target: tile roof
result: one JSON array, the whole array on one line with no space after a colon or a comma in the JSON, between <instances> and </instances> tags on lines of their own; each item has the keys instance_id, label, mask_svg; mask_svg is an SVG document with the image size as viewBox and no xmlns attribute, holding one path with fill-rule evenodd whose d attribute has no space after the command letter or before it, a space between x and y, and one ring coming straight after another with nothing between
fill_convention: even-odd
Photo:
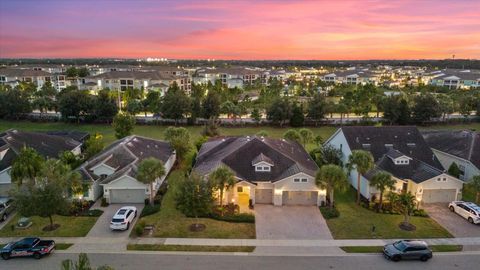
<instances>
[{"instance_id":1,"label":"tile roof","mask_svg":"<svg viewBox=\"0 0 480 270\"><path fill-rule=\"evenodd\" d=\"M424 138L428 145L432 148L472 162L476 167L480 169L480 132L465 130L458 131L440 130L422 131L422 133Z\"/></svg>"},{"instance_id":2,"label":"tile roof","mask_svg":"<svg viewBox=\"0 0 480 270\"><path fill-rule=\"evenodd\" d=\"M284 140L267 138L254 137L227 137L215 138L203 144L200 150L193 170L200 174L205 175L209 173L221 165L225 165L229 167L233 170L237 177L243 180L254 182L261 181L269 181L274 182L295 174L302 172L314 177L318 167L301 145L295 142ZM269 172L256 172L251 163L258 159L263 159L267 160L274 165Z\"/></svg>"}]
</instances>

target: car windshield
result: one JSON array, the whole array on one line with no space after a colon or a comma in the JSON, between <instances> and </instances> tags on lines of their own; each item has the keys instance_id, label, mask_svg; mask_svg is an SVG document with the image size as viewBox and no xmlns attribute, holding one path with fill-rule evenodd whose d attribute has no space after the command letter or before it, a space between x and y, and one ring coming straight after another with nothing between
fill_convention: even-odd
<instances>
[{"instance_id":1,"label":"car windshield","mask_svg":"<svg viewBox=\"0 0 480 270\"><path fill-rule=\"evenodd\" d=\"M396 249L400 251L404 251L407 247L402 241L397 241L399 242L395 242L393 245Z\"/></svg>"},{"instance_id":2,"label":"car windshield","mask_svg":"<svg viewBox=\"0 0 480 270\"><path fill-rule=\"evenodd\" d=\"M124 222L124 219L118 219L115 218L111 220L113 221L111 222L118 223Z\"/></svg>"}]
</instances>

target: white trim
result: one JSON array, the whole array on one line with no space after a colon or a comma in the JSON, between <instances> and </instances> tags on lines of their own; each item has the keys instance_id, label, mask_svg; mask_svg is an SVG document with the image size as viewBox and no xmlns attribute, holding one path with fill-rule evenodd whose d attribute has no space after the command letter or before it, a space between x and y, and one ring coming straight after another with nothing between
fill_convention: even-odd
<instances>
[{"instance_id":1,"label":"white trim","mask_svg":"<svg viewBox=\"0 0 480 270\"><path fill-rule=\"evenodd\" d=\"M116 171L116 168L114 168L108 165L103 162L101 163L100 163L89 169L92 171L93 171L99 167L102 166L104 166L114 171Z\"/></svg>"},{"instance_id":2,"label":"white trim","mask_svg":"<svg viewBox=\"0 0 480 270\"><path fill-rule=\"evenodd\" d=\"M288 178L305 178L306 175L307 179L308 177L312 177L314 178L316 177L303 172L299 172L299 173L293 175L287 176L287 177L277 181L273 182L274 185L280 182L285 181L290 179ZM297 183L301 183L303 182L299 182ZM304 177L302 177L303 175ZM304 181L303 183L305 183Z\"/></svg>"}]
</instances>

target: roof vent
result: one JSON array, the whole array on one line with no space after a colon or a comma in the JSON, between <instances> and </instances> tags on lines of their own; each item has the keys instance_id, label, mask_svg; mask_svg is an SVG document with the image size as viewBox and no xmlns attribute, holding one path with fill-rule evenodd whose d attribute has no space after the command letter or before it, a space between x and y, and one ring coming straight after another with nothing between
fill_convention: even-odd
<instances>
[{"instance_id":1,"label":"roof vent","mask_svg":"<svg viewBox=\"0 0 480 270\"><path fill-rule=\"evenodd\" d=\"M147 148L150 148L150 145L147 145Z\"/></svg>"},{"instance_id":2,"label":"roof vent","mask_svg":"<svg viewBox=\"0 0 480 270\"><path fill-rule=\"evenodd\" d=\"M417 145L414 143L407 143L407 146L410 147L414 147Z\"/></svg>"},{"instance_id":3,"label":"roof vent","mask_svg":"<svg viewBox=\"0 0 480 270\"><path fill-rule=\"evenodd\" d=\"M155 143L155 148L159 149L158 148L160 147L156 144Z\"/></svg>"},{"instance_id":4,"label":"roof vent","mask_svg":"<svg viewBox=\"0 0 480 270\"><path fill-rule=\"evenodd\" d=\"M127 146L132 147L133 147L133 145L130 141L129 143L128 141Z\"/></svg>"}]
</instances>

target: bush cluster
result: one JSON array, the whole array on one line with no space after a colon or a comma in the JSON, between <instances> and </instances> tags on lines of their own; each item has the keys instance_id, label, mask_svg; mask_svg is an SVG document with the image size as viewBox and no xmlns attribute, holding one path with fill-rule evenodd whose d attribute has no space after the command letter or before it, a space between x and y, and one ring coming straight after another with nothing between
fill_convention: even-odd
<instances>
[{"instance_id":1,"label":"bush cluster","mask_svg":"<svg viewBox=\"0 0 480 270\"><path fill-rule=\"evenodd\" d=\"M323 207L319 207L320 210L322 214L325 219L331 219L336 218L340 216L340 213L337 208Z\"/></svg>"}]
</instances>

